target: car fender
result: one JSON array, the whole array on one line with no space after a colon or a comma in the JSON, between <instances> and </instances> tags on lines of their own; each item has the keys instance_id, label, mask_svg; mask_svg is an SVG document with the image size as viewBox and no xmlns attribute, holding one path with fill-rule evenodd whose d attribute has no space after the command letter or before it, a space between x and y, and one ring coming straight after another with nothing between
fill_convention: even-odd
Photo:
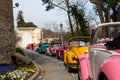
<instances>
[{"instance_id":1,"label":"car fender","mask_svg":"<svg viewBox=\"0 0 120 80\"><path fill-rule=\"evenodd\" d=\"M63 58L64 56L64 62L66 65L66 57L68 50L66 50L65 49L64 54Z\"/></svg>"},{"instance_id":2,"label":"car fender","mask_svg":"<svg viewBox=\"0 0 120 80\"><path fill-rule=\"evenodd\" d=\"M60 51L60 49L57 49L56 52L56 56L59 57Z\"/></svg>"},{"instance_id":3,"label":"car fender","mask_svg":"<svg viewBox=\"0 0 120 80\"><path fill-rule=\"evenodd\" d=\"M108 79L109 80L120 80L120 56L112 56L108 58L102 63L102 64L99 69L98 74L98 80L99 80L100 76L100 73L103 72L106 76Z\"/></svg>"},{"instance_id":4,"label":"car fender","mask_svg":"<svg viewBox=\"0 0 120 80\"><path fill-rule=\"evenodd\" d=\"M90 64L89 54L84 54L78 57L78 61L80 66L80 70L81 72L80 71L81 75L82 80L86 80L90 78L90 79L94 79L93 78L92 72Z\"/></svg>"},{"instance_id":5,"label":"car fender","mask_svg":"<svg viewBox=\"0 0 120 80\"><path fill-rule=\"evenodd\" d=\"M68 51L66 55L66 57L67 61L66 59L67 63L71 63L75 61L75 62L77 61L72 59L73 55L75 58L76 56L72 51Z\"/></svg>"}]
</instances>

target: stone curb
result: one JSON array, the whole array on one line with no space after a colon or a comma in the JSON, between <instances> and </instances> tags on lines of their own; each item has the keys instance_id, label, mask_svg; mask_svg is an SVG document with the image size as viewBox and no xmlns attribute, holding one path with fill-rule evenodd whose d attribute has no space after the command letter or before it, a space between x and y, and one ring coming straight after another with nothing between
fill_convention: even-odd
<instances>
[{"instance_id":1,"label":"stone curb","mask_svg":"<svg viewBox=\"0 0 120 80\"><path fill-rule=\"evenodd\" d=\"M39 69L40 64L39 66L36 62L32 61L35 66L36 66L37 70L31 77L26 80L34 80L34 79L40 72L40 67Z\"/></svg>"},{"instance_id":2,"label":"stone curb","mask_svg":"<svg viewBox=\"0 0 120 80\"><path fill-rule=\"evenodd\" d=\"M40 75L38 79L39 80L41 80L45 74L45 70L41 67L43 66L38 65L40 69Z\"/></svg>"},{"instance_id":3,"label":"stone curb","mask_svg":"<svg viewBox=\"0 0 120 80\"><path fill-rule=\"evenodd\" d=\"M45 73L45 71L42 67L42 66L37 63L25 54L26 58L29 58L36 67L37 69L37 71L29 78L26 80L34 80L39 74L40 76L38 78L38 80L41 80L43 77Z\"/></svg>"}]
</instances>

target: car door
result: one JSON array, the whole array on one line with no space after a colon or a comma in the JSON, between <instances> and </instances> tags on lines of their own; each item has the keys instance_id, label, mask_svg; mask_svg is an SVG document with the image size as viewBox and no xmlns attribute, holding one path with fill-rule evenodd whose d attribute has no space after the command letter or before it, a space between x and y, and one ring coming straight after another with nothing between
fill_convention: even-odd
<instances>
[{"instance_id":1,"label":"car door","mask_svg":"<svg viewBox=\"0 0 120 80\"><path fill-rule=\"evenodd\" d=\"M111 53L104 49L95 48L91 48L90 53L90 58L91 56L90 60L91 58L91 64L94 78L94 80L98 79L97 78L98 73L100 65L104 62L106 58L108 58L111 54Z\"/></svg>"}]
</instances>

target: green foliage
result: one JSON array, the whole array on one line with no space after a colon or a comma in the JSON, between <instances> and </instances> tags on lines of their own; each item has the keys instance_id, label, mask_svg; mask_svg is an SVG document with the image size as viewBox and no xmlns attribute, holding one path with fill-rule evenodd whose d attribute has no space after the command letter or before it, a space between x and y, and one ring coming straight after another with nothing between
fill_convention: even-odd
<instances>
[{"instance_id":1,"label":"green foliage","mask_svg":"<svg viewBox=\"0 0 120 80\"><path fill-rule=\"evenodd\" d=\"M38 27L31 22L26 22L28 23L24 23L23 27Z\"/></svg>"},{"instance_id":2,"label":"green foliage","mask_svg":"<svg viewBox=\"0 0 120 80\"><path fill-rule=\"evenodd\" d=\"M108 7L114 7L116 5L120 5L117 3L120 3L120 0L102 0L102 1L104 5L108 5Z\"/></svg>"},{"instance_id":3,"label":"green foliage","mask_svg":"<svg viewBox=\"0 0 120 80\"><path fill-rule=\"evenodd\" d=\"M64 40L67 40L71 38L71 37L75 37L71 35L71 32L67 31L69 32L64 33L63 38L64 36Z\"/></svg>"},{"instance_id":4,"label":"green foliage","mask_svg":"<svg viewBox=\"0 0 120 80\"><path fill-rule=\"evenodd\" d=\"M17 22L18 26L19 27L24 27L25 22L21 21L19 21Z\"/></svg>"},{"instance_id":5,"label":"green foliage","mask_svg":"<svg viewBox=\"0 0 120 80\"><path fill-rule=\"evenodd\" d=\"M23 12L21 11L19 11L17 17L17 21L19 21L24 23Z\"/></svg>"},{"instance_id":6,"label":"green foliage","mask_svg":"<svg viewBox=\"0 0 120 80\"><path fill-rule=\"evenodd\" d=\"M21 55L25 56L24 53L24 51L20 48L16 48L16 52L20 53Z\"/></svg>"},{"instance_id":7,"label":"green foliage","mask_svg":"<svg viewBox=\"0 0 120 80\"><path fill-rule=\"evenodd\" d=\"M101 3L101 8L102 6L101 11L103 11L105 14L106 9L107 9L111 10L109 11L110 13L110 20L111 18L113 22L115 22L120 21L119 14L120 16L120 0L102 0ZM98 13L96 11L99 11L97 10L99 9L95 8L95 12ZM104 18L106 19L106 17ZM104 20L106 21L108 20ZM99 1L98 0L98 2L99 2ZM98 4L97 3L97 5L98 5Z\"/></svg>"},{"instance_id":8,"label":"green foliage","mask_svg":"<svg viewBox=\"0 0 120 80\"><path fill-rule=\"evenodd\" d=\"M53 4L52 4L51 0L42 0L43 4L47 4L46 9L46 11L48 11L54 8Z\"/></svg>"},{"instance_id":9,"label":"green foliage","mask_svg":"<svg viewBox=\"0 0 120 80\"><path fill-rule=\"evenodd\" d=\"M23 23L25 22L19 21L18 23L18 27L38 27L31 22Z\"/></svg>"},{"instance_id":10,"label":"green foliage","mask_svg":"<svg viewBox=\"0 0 120 80\"><path fill-rule=\"evenodd\" d=\"M75 20L77 25L79 25L75 28L78 28L75 30L79 30L75 32L77 32L77 36L81 36L80 35L84 36L88 36L89 34L88 33L88 29L87 31L88 27L86 25L87 22L84 17L85 17L84 10L83 9L79 9L77 5L75 5L75 4L71 6L71 14Z\"/></svg>"},{"instance_id":11,"label":"green foliage","mask_svg":"<svg viewBox=\"0 0 120 80\"><path fill-rule=\"evenodd\" d=\"M25 22L23 16L23 12L21 11L20 10L17 17L17 21L18 27L38 27L34 24L32 23L34 22Z\"/></svg>"},{"instance_id":12,"label":"green foliage","mask_svg":"<svg viewBox=\"0 0 120 80\"><path fill-rule=\"evenodd\" d=\"M111 15L111 19L115 22L120 21L120 19L118 15L120 15L119 11L120 13L120 0L102 0L103 2L104 8L109 8L110 10L111 13L112 11Z\"/></svg>"},{"instance_id":13,"label":"green foliage","mask_svg":"<svg viewBox=\"0 0 120 80\"><path fill-rule=\"evenodd\" d=\"M47 11L53 9L55 7L57 7L67 12L69 21L69 25L71 29L71 32L67 33L70 35L71 33L71 36L88 35L88 33L86 23L87 23L84 17L85 17L85 15L82 9L77 8L80 7L82 3L75 3L78 1L66 0L55 0L57 1L53 0L42 0L43 4L46 4L46 9ZM73 29L73 25L71 21L72 21L71 18L72 17L73 17L75 21L76 25L76 27L75 32ZM71 15L71 16L68 15L72 14Z\"/></svg>"}]
</instances>

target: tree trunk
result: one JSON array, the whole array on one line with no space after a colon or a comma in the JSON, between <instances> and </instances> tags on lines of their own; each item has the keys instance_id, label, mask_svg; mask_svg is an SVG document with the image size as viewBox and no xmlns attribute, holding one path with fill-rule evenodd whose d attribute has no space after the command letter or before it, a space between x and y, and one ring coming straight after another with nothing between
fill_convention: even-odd
<instances>
[{"instance_id":1,"label":"tree trunk","mask_svg":"<svg viewBox=\"0 0 120 80\"><path fill-rule=\"evenodd\" d=\"M72 23L70 15L69 2L69 0L65 0L67 8L67 12L69 23L71 31L71 35L74 36L73 26Z\"/></svg>"},{"instance_id":2,"label":"tree trunk","mask_svg":"<svg viewBox=\"0 0 120 80\"><path fill-rule=\"evenodd\" d=\"M79 27L78 20L76 20L76 35L77 37L80 33Z\"/></svg>"},{"instance_id":3,"label":"tree trunk","mask_svg":"<svg viewBox=\"0 0 120 80\"><path fill-rule=\"evenodd\" d=\"M14 32L14 28L13 23L14 25L13 20L13 9L12 0L0 0L0 64L8 64L12 63L11 57L13 54L14 52L15 54L15 39Z\"/></svg>"},{"instance_id":4,"label":"tree trunk","mask_svg":"<svg viewBox=\"0 0 120 80\"><path fill-rule=\"evenodd\" d=\"M105 12L105 22L110 22L110 11L108 7L104 12ZM105 34L102 34L106 37L108 37L108 28L106 26L104 29L103 27L103 33Z\"/></svg>"},{"instance_id":5,"label":"tree trunk","mask_svg":"<svg viewBox=\"0 0 120 80\"><path fill-rule=\"evenodd\" d=\"M118 20L117 14L120 13L116 11L116 7L114 7L116 6L112 7L113 13L111 16L111 17L114 23L115 22L120 21L120 20ZM120 12L120 9L119 10Z\"/></svg>"},{"instance_id":6,"label":"tree trunk","mask_svg":"<svg viewBox=\"0 0 120 80\"><path fill-rule=\"evenodd\" d=\"M101 4L97 4L96 7L97 5L98 12L100 19L101 23L104 23L105 22L102 10L102 8Z\"/></svg>"},{"instance_id":7,"label":"tree trunk","mask_svg":"<svg viewBox=\"0 0 120 80\"><path fill-rule=\"evenodd\" d=\"M99 0L91 0L92 3L96 4L98 11L101 23L110 22L110 12L109 8L105 9L104 8L102 2ZM105 38L106 37L108 36L108 29L104 27L102 29L102 36L103 34ZM105 14L104 16L103 14L103 10Z\"/></svg>"}]
</instances>

